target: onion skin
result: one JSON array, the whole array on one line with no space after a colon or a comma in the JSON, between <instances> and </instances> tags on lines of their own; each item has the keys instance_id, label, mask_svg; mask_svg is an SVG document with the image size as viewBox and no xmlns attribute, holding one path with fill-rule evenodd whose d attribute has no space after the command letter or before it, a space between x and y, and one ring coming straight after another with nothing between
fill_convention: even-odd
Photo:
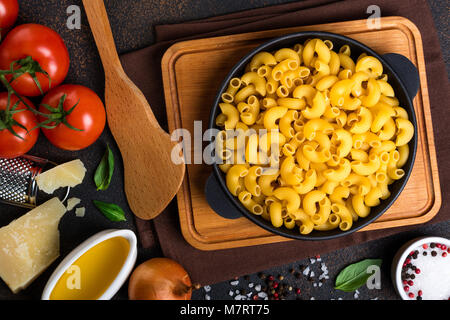
<instances>
[{"instance_id":1,"label":"onion skin","mask_svg":"<svg viewBox=\"0 0 450 320\"><path fill-rule=\"evenodd\" d=\"M153 258L142 263L135 269L129 279L128 294L130 300L190 300L192 292L192 284L189 276L184 268L176 262L167 258Z\"/></svg>"}]
</instances>

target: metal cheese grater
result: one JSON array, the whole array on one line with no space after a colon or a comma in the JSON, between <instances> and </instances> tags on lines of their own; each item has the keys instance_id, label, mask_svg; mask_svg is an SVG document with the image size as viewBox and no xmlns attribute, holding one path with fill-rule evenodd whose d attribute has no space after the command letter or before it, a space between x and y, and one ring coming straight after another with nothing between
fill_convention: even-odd
<instances>
[{"instance_id":1,"label":"metal cheese grater","mask_svg":"<svg viewBox=\"0 0 450 320\"><path fill-rule=\"evenodd\" d=\"M25 155L20 157L10 159L0 158L0 203L3 203L28 208L34 208L37 204L37 198L39 189L35 179L38 174L48 169L57 165L57 164L46 159L28 155ZM69 191L69 187L67 189L66 195L63 201L67 198Z\"/></svg>"}]
</instances>

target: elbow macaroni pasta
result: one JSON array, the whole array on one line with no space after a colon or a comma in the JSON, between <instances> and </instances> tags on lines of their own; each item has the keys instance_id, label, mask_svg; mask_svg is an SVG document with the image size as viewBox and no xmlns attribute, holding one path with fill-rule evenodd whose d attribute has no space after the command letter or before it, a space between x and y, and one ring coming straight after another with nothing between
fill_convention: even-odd
<instances>
[{"instance_id":1,"label":"elbow macaroni pasta","mask_svg":"<svg viewBox=\"0 0 450 320\"><path fill-rule=\"evenodd\" d=\"M343 231L351 229L353 222L370 214L371 209L390 196L389 185L406 174L402 167L407 163L410 152L408 144L415 132L407 112L399 103L383 69L381 62L373 56L362 54L355 60L351 56L351 47L346 45L333 51L334 44L329 40L311 39L302 44L297 44L292 48L282 48L273 52L260 52L252 58L243 75L232 79L221 96L220 113L215 120L217 125L223 129L217 139L216 152L224 162L219 167L225 173L227 189L252 213L270 221L274 227L298 228L299 233L305 235L318 230L324 231L338 228ZM228 135L227 130L240 130L237 135ZM244 159L236 164L235 159Z\"/></svg>"}]
</instances>

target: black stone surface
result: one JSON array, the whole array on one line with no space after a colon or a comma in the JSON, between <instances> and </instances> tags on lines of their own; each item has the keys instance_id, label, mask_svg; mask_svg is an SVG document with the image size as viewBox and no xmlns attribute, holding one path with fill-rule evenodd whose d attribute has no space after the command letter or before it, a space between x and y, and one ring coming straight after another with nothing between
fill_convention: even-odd
<instances>
[{"instance_id":1,"label":"black stone surface","mask_svg":"<svg viewBox=\"0 0 450 320\"><path fill-rule=\"evenodd\" d=\"M98 141L87 149L77 152L62 151L54 147L41 135L37 144L29 153L58 162L80 158L89 170L82 188L76 188L70 195L82 198L87 211L85 218L76 218L73 212L65 215L61 222L61 257L27 289L14 296L0 279L0 300L31 299L39 299L46 282L58 262L78 244L99 231L110 228L128 228L136 231L133 216L127 204L123 190L123 169L120 154L109 130L106 129ZM117 48L120 54L142 48L153 43L153 26L168 23L176 23L281 3L290 2L285 0L253 0L249 1L219 0L169 0L165 1L137 0L105 0ZM355 299L354 293L346 293L333 289L334 279L341 269L351 263L367 258L383 258L381 285L381 290L361 288L357 299L398 299L391 283L389 272L392 258L398 248L405 242L417 236L430 235L450 237L450 221L437 224L424 226L411 231L342 249L321 256L321 262L326 263L330 277L320 286L314 287L313 283L302 277L298 279L288 271L293 268L297 271L300 265L306 266L312 264L308 258L295 263L263 271L264 274L276 276L282 275L286 278L281 282L301 289L302 293L298 296L294 294L286 296L287 300L299 297L303 299ZM81 30L69 30L66 25L68 5L77 5L83 10L81 0L20 0L19 24L32 22L47 25L60 33L67 45L71 58L71 67L65 82L81 84L90 87L103 98L104 82L103 69L84 13L83 12ZM194 292L193 299L230 299L229 290L245 289L248 294L253 290L247 287L249 283L265 284L256 274L238 278L239 284L233 287L229 281L213 284L208 292L203 288ZM110 188L106 191L97 192L93 180L93 173L103 154L107 144L111 146L116 159L116 170ZM448 1L429 0L440 39L447 70L450 70L449 58ZM91 204L94 199L112 202L120 205L126 212L127 222L110 222ZM0 226L5 225L26 212L26 210L10 206L0 205ZM159 248L139 251L138 263L152 257L161 256ZM127 285L125 285L113 299L127 299ZM318 262L311 266L317 277L320 273L320 266ZM162 122L166 119L157 119Z\"/></svg>"}]
</instances>

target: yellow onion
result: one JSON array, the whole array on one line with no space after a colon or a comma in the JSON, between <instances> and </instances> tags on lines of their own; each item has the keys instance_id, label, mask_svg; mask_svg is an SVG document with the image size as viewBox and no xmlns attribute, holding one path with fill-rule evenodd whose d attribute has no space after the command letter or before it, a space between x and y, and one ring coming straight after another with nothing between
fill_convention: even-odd
<instances>
[{"instance_id":1,"label":"yellow onion","mask_svg":"<svg viewBox=\"0 0 450 320\"><path fill-rule=\"evenodd\" d=\"M167 258L153 258L139 265L133 272L129 280L128 292L130 300L190 300L192 292L192 285L190 277L184 268L176 262Z\"/></svg>"}]
</instances>

